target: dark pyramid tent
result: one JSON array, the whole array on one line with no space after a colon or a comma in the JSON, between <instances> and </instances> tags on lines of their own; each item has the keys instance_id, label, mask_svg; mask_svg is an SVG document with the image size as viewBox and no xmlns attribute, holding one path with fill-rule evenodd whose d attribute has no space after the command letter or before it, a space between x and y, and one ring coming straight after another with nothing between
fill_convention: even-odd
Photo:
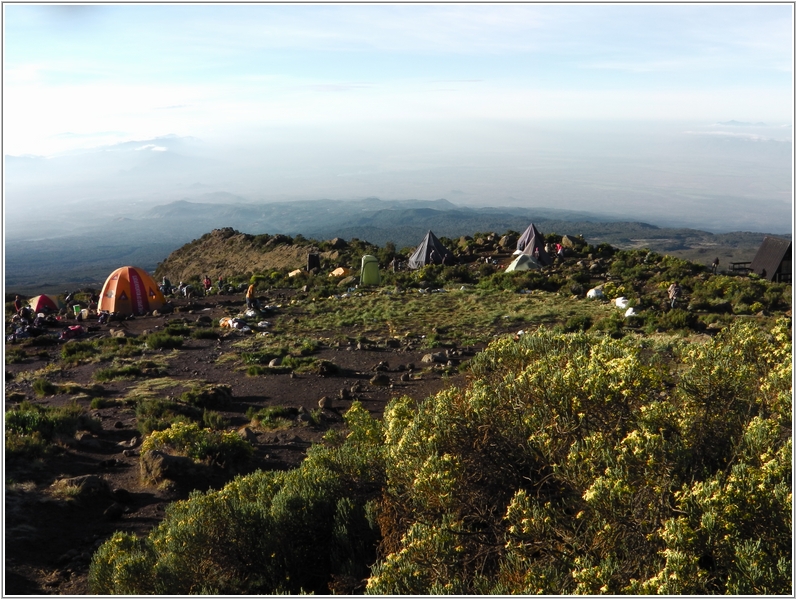
<instances>
[{"instance_id":1,"label":"dark pyramid tent","mask_svg":"<svg viewBox=\"0 0 797 600\"><path fill-rule=\"evenodd\" d=\"M541 265L549 265L553 262L544 248L545 243L543 234L539 232L532 222L521 236L517 244L517 250L526 255L535 257Z\"/></svg>"},{"instance_id":2,"label":"dark pyramid tent","mask_svg":"<svg viewBox=\"0 0 797 600\"><path fill-rule=\"evenodd\" d=\"M765 235L763 242L750 265L751 271L769 281L784 282L791 282L792 265L791 244L790 240Z\"/></svg>"},{"instance_id":3,"label":"dark pyramid tent","mask_svg":"<svg viewBox=\"0 0 797 600\"><path fill-rule=\"evenodd\" d=\"M424 239L409 259L408 264L411 269L415 269L420 268L428 264L453 264L456 262L453 255L430 230Z\"/></svg>"}]
</instances>

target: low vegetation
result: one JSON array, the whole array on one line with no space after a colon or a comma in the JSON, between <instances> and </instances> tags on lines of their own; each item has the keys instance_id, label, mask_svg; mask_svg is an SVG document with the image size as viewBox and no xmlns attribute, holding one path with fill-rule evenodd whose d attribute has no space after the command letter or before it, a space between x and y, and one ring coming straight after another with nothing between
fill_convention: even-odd
<instances>
[{"instance_id":1,"label":"low vegetation","mask_svg":"<svg viewBox=\"0 0 797 600\"><path fill-rule=\"evenodd\" d=\"M5 412L5 455L7 459L24 458L37 458L45 456L53 450L60 435L68 439L73 437L78 430L94 430L100 425L88 415L85 410L75 403L60 407L49 407L25 401Z\"/></svg>"},{"instance_id":2,"label":"low vegetation","mask_svg":"<svg viewBox=\"0 0 797 600\"><path fill-rule=\"evenodd\" d=\"M500 337L472 361L469 386L445 390L418 403L404 397L391 402L379 423L355 403L347 413L348 435L330 432L297 469L285 472L261 472L237 478L219 490L198 493L170 507L163 522L144 539L118 532L95 553L89 575L91 594L191 594L371 593L397 595L446 594L788 594L791 590L791 337L788 323L780 320L769 332L740 321L704 345L656 344L648 340L539 330L519 338ZM187 452L201 430L195 425L173 425L171 429L149 437L147 448L171 443Z\"/></svg>"}]
</instances>

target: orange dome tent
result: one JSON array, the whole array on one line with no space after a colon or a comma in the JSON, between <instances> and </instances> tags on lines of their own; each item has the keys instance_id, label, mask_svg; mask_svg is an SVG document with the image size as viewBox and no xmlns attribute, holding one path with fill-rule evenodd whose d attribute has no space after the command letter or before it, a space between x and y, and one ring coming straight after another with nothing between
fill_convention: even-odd
<instances>
[{"instance_id":1,"label":"orange dome tent","mask_svg":"<svg viewBox=\"0 0 797 600\"><path fill-rule=\"evenodd\" d=\"M57 312L63 307L63 303L56 297L47 295L40 295L30 299L28 302L34 313L41 313L45 311Z\"/></svg>"},{"instance_id":2,"label":"orange dome tent","mask_svg":"<svg viewBox=\"0 0 797 600\"><path fill-rule=\"evenodd\" d=\"M153 310L159 309L165 304L165 299L154 279L143 269L131 266L126 266L115 270L107 279L102 289L97 309L124 315L134 314L141 315Z\"/></svg>"}]
</instances>

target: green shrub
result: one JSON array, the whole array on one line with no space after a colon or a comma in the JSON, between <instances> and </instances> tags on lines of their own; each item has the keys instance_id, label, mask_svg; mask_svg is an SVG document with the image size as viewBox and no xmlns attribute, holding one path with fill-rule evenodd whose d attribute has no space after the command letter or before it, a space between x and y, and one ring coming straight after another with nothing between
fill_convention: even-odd
<instances>
[{"instance_id":1,"label":"green shrub","mask_svg":"<svg viewBox=\"0 0 797 600\"><path fill-rule=\"evenodd\" d=\"M143 435L147 435L154 431L168 429L173 424L179 422L201 421L202 416L197 409L184 404L161 398L143 398L137 402L136 408L137 430Z\"/></svg>"},{"instance_id":2,"label":"green shrub","mask_svg":"<svg viewBox=\"0 0 797 600\"><path fill-rule=\"evenodd\" d=\"M86 341L80 341L72 340L63 345L61 352L61 356L63 361L68 364L78 364L85 361L90 360L101 352L94 342Z\"/></svg>"},{"instance_id":3,"label":"green shrub","mask_svg":"<svg viewBox=\"0 0 797 600\"><path fill-rule=\"evenodd\" d=\"M212 430L223 430L229 426L229 420L225 418L219 413L215 411L204 409L202 416L202 424L203 426Z\"/></svg>"},{"instance_id":4,"label":"green shrub","mask_svg":"<svg viewBox=\"0 0 797 600\"><path fill-rule=\"evenodd\" d=\"M591 327L592 323L591 317L584 315L577 315L579 316L574 316L568 319L564 327L564 331L568 332L585 331Z\"/></svg>"},{"instance_id":5,"label":"green shrub","mask_svg":"<svg viewBox=\"0 0 797 600\"><path fill-rule=\"evenodd\" d=\"M15 364L23 362L29 358L28 354L24 350L14 348L6 350L5 363L8 364Z\"/></svg>"},{"instance_id":6,"label":"green shrub","mask_svg":"<svg viewBox=\"0 0 797 600\"><path fill-rule=\"evenodd\" d=\"M90 409L100 409L107 408L120 405L120 401L115 399L97 398L93 398L90 403Z\"/></svg>"},{"instance_id":7,"label":"green shrub","mask_svg":"<svg viewBox=\"0 0 797 600\"><path fill-rule=\"evenodd\" d=\"M370 467L380 462L380 426L358 404L346 415L351 434L344 439L331 434L325 446L313 447L299 468L288 471L260 471L231 481L222 490L191 494L190 499L171 504L162 523L141 540L119 532L104 543L93 557L89 571L89 589L92 594L237 594L362 593L362 581L369 576L368 566L375 561L379 527L376 522L376 501L382 485L378 471Z\"/></svg>"},{"instance_id":8,"label":"green shrub","mask_svg":"<svg viewBox=\"0 0 797 600\"><path fill-rule=\"evenodd\" d=\"M271 430L288 428L292 426L298 412L297 408L276 406L274 407L265 407L255 411L251 406L247 413L247 418L249 418L252 425L259 428Z\"/></svg>"},{"instance_id":9,"label":"green shrub","mask_svg":"<svg viewBox=\"0 0 797 600\"><path fill-rule=\"evenodd\" d=\"M51 443L57 434L68 436L72 436L80 429L96 430L101 425L85 413L83 409L75 403L59 407L50 407L38 405L25 401L18 406L5 412L6 455L10 458L24 456L32 457L44 454L49 450Z\"/></svg>"},{"instance_id":10,"label":"green shrub","mask_svg":"<svg viewBox=\"0 0 797 600\"><path fill-rule=\"evenodd\" d=\"M163 522L142 541L119 533L102 545L90 563L89 590L92 594L209 594L368 593L390 595L689 594L787 595L791 590L792 516L792 354L790 325L784 318L770 331L761 331L752 323L738 323L704 344L653 344L588 334L558 334L541 329L520 338L501 337L471 360L471 380L466 387L446 389L419 402L407 397L391 400L380 423L356 402L346 414L347 432L327 431L322 445L313 446L300 466L294 470L259 472L235 479L220 490L196 494L170 507ZM203 447L198 426L176 426L156 439L187 449ZM661 361L664 353L672 354L672 364Z\"/></svg>"},{"instance_id":11,"label":"green shrub","mask_svg":"<svg viewBox=\"0 0 797 600\"><path fill-rule=\"evenodd\" d=\"M169 449L198 461L205 461L223 466L247 460L251 455L253 450L251 444L234 432L223 431L219 432L200 428L198 423L174 422L169 428L151 433L145 440L141 448L141 454L154 450L164 450Z\"/></svg>"},{"instance_id":12,"label":"green shrub","mask_svg":"<svg viewBox=\"0 0 797 600\"><path fill-rule=\"evenodd\" d=\"M57 386L48 380L43 378L39 378L33 382L32 387L37 396L43 397L44 396L48 396L56 394L58 390Z\"/></svg>"}]
</instances>

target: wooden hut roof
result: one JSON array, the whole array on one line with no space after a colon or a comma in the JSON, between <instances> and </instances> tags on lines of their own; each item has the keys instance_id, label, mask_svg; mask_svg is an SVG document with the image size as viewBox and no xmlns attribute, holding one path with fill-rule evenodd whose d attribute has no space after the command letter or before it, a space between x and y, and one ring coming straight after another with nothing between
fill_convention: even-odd
<instances>
[{"instance_id":1,"label":"wooden hut roof","mask_svg":"<svg viewBox=\"0 0 797 600\"><path fill-rule=\"evenodd\" d=\"M771 281L775 279L776 274L779 270L781 264L785 259L791 262L791 241L789 240L770 236L765 236L763 242L750 265L751 272L761 275L762 271L766 273L765 278Z\"/></svg>"}]
</instances>

